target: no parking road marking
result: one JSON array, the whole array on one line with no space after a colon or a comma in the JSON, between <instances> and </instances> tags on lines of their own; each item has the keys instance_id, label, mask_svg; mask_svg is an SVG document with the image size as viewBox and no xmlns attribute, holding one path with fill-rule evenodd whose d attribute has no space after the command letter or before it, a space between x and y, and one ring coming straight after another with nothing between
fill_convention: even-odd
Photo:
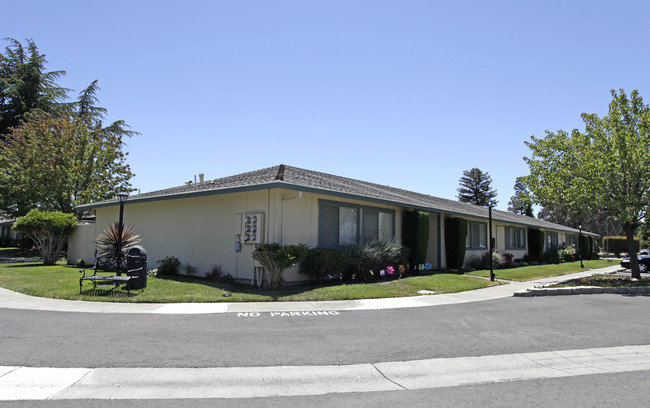
<instances>
[{"instance_id":1,"label":"no parking road marking","mask_svg":"<svg viewBox=\"0 0 650 408\"><path fill-rule=\"evenodd\" d=\"M267 312L263 313L259 312L241 312L237 313L237 317L259 317L263 315L273 317L292 317L315 316L333 316L340 315L340 312L336 311L302 311L298 312Z\"/></svg>"}]
</instances>

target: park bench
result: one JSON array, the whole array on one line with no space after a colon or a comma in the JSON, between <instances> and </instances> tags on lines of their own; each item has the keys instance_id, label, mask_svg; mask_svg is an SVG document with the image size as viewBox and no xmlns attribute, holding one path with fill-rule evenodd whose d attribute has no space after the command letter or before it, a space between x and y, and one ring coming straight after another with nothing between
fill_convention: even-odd
<instances>
[{"instance_id":1,"label":"park bench","mask_svg":"<svg viewBox=\"0 0 650 408\"><path fill-rule=\"evenodd\" d=\"M146 276L147 272L146 265L146 251L141 247L133 247L126 253L126 271L120 270L112 263L99 257L95 260L93 268L78 271L83 274L79 281L81 295L84 281L89 281L93 283L93 289L96 289L97 285L112 285L117 288L120 285L125 284L128 293L132 289L141 289L146 287ZM91 270L93 274L89 274Z\"/></svg>"}]
</instances>

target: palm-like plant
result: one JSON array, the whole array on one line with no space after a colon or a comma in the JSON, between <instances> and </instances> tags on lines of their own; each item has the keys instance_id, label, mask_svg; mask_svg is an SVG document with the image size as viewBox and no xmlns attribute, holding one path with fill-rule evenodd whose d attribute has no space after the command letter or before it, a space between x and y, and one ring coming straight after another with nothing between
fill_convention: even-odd
<instances>
[{"instance_id":1,"label":"palm-like plant","mask_svg":"<svg viewBox=\"0 0 650 408\"><path fill-rule=\"evenodd\" d=\"M133 225L124 226L122 232L121 240L120 239L119 226L119 222L116 222L111 224L102 232L98 236L96 242L98 250L98 256L106 259L109 263L117 265L118 259L123 259L124 256L128 249L141 242L141 236L135 232ZM120 252L120 243L121 242L121 255Z\"/></svg>"}]
</instances>

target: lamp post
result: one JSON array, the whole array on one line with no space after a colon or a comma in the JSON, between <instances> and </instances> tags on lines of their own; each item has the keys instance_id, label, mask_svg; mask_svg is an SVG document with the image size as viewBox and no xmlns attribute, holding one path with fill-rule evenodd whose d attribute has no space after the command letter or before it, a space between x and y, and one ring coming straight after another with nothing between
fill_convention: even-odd
<instances>
[{"instance_id":1,"label":"lamp post","mask_svg":"<svg viewBox=\"0 0 650 408\"><path fill-rule=\"evenodd\" d=\"M492 236L492 208L490 205L489 210L489 245L490 267L490 281L495 281L494 267L493 262L493 256L494 248Z\"/></svg>"},{"instance_id":2,"label":"lamp post","mask_svg":"<svg viewBox=\"0 0 650 408\"><path fill-rule=\"evenodd\" d=\"M582 255L581 245L582 231L582 227L583 226L579 225L579 231L578 250L580 262L580 267L583 268L584 268Z\"/></svg>"},{"instance_id":3,"label":"lamp post","mask_svg":"<svg viewBox=\"0 0 650 408\"><path fill-rule=\"evenodd\" d=\"M121 272L122 266L122 246L123 224L123 217L124 205L129 196L128 192L120 192L116 194L120 205L118 228L117 256L117 268L118 276Z\"/></svg>"}]
</instances>

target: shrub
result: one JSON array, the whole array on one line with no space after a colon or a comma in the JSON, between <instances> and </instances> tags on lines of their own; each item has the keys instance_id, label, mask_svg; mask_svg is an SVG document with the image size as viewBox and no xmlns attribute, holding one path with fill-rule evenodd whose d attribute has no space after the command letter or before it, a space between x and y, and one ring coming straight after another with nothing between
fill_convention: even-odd
<instances>
[{"instance_id":1,"label":"shrub","mask_svg":"<svg viewBox=\"0 0 650 408\"><path fill-rule=\"evenodd\" d=\"M193 276L197 273L198 269L187 262L183 265L183 268L185 272L185 274L189 276Z\"/></svg>"},{"instance_id":2,"label":"shrub","mask_svg":"<svg viewBox=\"0 0 650 408\"><path fill-rule=\"evenodd\" d=\"M576 253L574 245L570 245L565 247L558 250L558 255L560 259L560 262L571 262L575 260L576 258Z\"/></svg>"},{"instance_id":3,"label":"shrub","mask_svg":"<svg viewBox=\"0 0 650 408\"><path fill-rule=\"evenodd\" d=\"M587 260L591 258L592 249L592 245L591 247L592 242L589 238L591 237L583 235L578 237L579 248L578 249L578 253L582 260Z\"/></svg>"},{"instance_id":4,"label":"shrub","mask_svg":"<svg viewBox=\"0 0 650 408\"><path fill-rule=\"evenodd\" d=\"M467 222L465 219L453 217L455 218L447 218L445 221L445 250L447 262L447 267L451 269L460 270L464 264L466 249L467 226Z\"/></svg>"},{"instance_id":5,"label":"shrub","mask_svg":"<svg viewBox=\"0 0 650 408\"><path fill-rule=\"evenodd\" d=\"M499 254L502 259L500 268L509 268L514 266L514 254L507 252L503 250L496 250L495 252Z\"/></svg>"},{"instance_id":6,"label":"shrub","mask_svg":"<svg viewBox=\"0 0 650 408\"><path fill-rule=\"evenodd\" d=\"M619 257L621 253L628 253L628 248L627 244L626 237L622 236L608 236L603 238L603 246L605 250L615 254L616 257ZM640 247L640 239L635 237L635 251L638 252Z\"/></svg>"},{"instance_id":7,"label":"shrub","mask_svg":"<svg viewBox=\"0 0 650 408\"><path fill-rule=\"evenodd\" d=\"M471 269L476 270L484 270L490 268L489 263L489 253L485 253L480 255L475 255L467 259L463 269L467 270Z\"/></svg>"},{"instance_id":8,"label":"shrub","mask_svg":"<svg viewBox=\"0 0 650 408\"><path fill-rule=\"evenodd\" d=\"M213 266L210 271L206 273L206 278L209 280L213 281L217 281L221 278L223 273L221 265L213 265Z\"/></svg>"},{"instance_id":9,"label":"shrub","mask_svg":"<svg viewBox=\"0 0 650 408\"><path fill-rule=\"evenodd\" d=\"M234 283L234 278L230 273L226 273L220 277L218 281L221 283L225 283L227 284Z\"/></svg>"},{"instance_id":10,"label":"shrub","mask_svg":"<svg viewBox=\"0 0 650 408\"><path fill-rule=\"evenodd\" d=\"M364 243L353 245L346 248L346 258L348 262L350 273L362 281L369 281L373 275L369 271L379 272L389 266L398 263L401 255L402 247L394 241L372 241Z\"/></svg>"},{"instance_id":11,"label":"shrub","mask_svg":"<svg viewBox=\"0 0 650 408\"><path fill-rule=\"evenodd\" d=\"M559 252L557 248L552 248L548 250L542 255L542 261L548 264L558 264L560 263L560 259Z\"/></svg>"},{"instance_id":12,"label":"shrub","mask_svg":"<svg viewBox=\"0 0 650 408\"><path fill-rule=\"evenodd\" d=\"M470 268L478 270L488 270L492 267L494 269L500 269L509 268L514 266L514 255L502 250L497 250L492 253L492 265L490 265L490 253L486 252L480 256L476 256L467 261L465 265L465 269Z\"/></svg>"},{"instance_id":13,"label":"shrub","mask_svg":"<svg viewBox=\"0 0 650 408\"><path fill-rule=\"evenodd\" d=\"M119 226L119 222L114 222L98 235L96 242L98 250L98 256L107 259L109 263L113 264L118 267L122 265L117 265L118 256L123 261L126 256L126 251L141 241L140 235L136 234L133 225L123 226L121 237L120 238Z\"/></svg>"},{"instance_id":14,"label":"shrub","mask_svg":"<svg viewBox=\"0 0 650 408\"><path fill-rule=\"evenodd\" d=\"M346 250L331 248L317 248L308 249L305 257L300 263L300 273L312 276L316 281L320 283L324 281L328 274L338 274L342 272L349 263Z\"/></svg>"},{"instance_id":15,"label":"shrub","mask_svg":"<svg viewBox=\"0 0 650 408\"><path fill-rule=\"evenodd\" d=\"M172 256L168 256L163 259L156 262L159 264L158 271L158 275L165 275L169 276L178 274L181 263L178 258Z\"/></svg>"},{"instance_id":16,"label":"shrub","mask_svg":"<svg viewBox=\"0 0 650 408\"><path fill-rule=\"evenodd\" d=\"M265 243L257 246L253 252L252 257L265 267L267 274L267 284L272 290L276 290L282 285L283 281L282 273L286 269L300 263L307 253L308 248L305 244L291 245L287 245L283 246L277 243Z\"/></svg>"},{"instance_id":17,"label":"shrub","mask_svg":"<svg viewBox=\"0 0 650 408\"><path fill-rule=\"evenodd\" d=\"M417 265L425 262L429 236L429 214L425 212L413 211L404 212L403 219L402 242L407 251L407 260L401 260L402 263L408 263L412 265Z\"/></svg>"}]
</instances>

